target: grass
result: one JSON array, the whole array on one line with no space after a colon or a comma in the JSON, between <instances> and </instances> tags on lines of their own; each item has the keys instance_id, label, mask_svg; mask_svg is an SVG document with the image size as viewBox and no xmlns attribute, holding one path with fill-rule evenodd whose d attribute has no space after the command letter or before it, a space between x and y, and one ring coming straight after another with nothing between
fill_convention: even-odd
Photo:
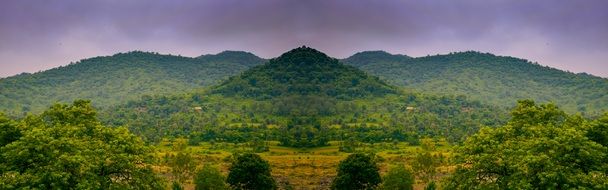
<instances>
[{"instance_id":1,"label":"grass","mask_svg":"<svg viewBox=\"0 0 608 190\"><path fill-rule=\"evenodd\" d=\"M303 149L297 148L278 146L279 142L273 141L269 141L269 151L258 154L269 162L272 168L272 175L283 188L290 186L296 189L329 189L332 180L336 174L336 169L340 161L346 158L350 154L338 151L338 147L339 142L330 142L330 146ZM179 148L179 139L172 142L167 140L160 143L157 147L156 157L158 161L154 168L159 173L164 176L169 180L172 180L171 169L168 164L171 158L170 155L174 155L181 151L192 155L197 166L208 164L217 166L227 176L232 154L251 151L247 144L217 143L213 144L207 143L201 143L196 146L188 146ZM356 150L363 152L372 152L381 158L379 163L381 174L384 174L388 169L394 165L399 164L411 165L416 155L420 153L429 152L435 155L441 155L449 158L451 147L444 141L437 141L433 150L429 150L425 149L421 146L413 146L406 143L386 143L366 144L362 143ZM443 164L437 168L438 176L443 176L453 170L453 167L447 164ZM185 189L193 189L192 181L188 181L185 185ZM417 184L415 185L416 189L422 189L424 186L419 179Z\"/></svg>"}]
</instances>

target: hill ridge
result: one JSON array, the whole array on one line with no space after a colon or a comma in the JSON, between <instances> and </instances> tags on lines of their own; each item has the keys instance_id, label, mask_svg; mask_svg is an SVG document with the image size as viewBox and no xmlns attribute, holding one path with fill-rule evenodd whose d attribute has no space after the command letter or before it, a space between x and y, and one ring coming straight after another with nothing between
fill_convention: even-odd
<instances>
[{"instance_id":1,"label":"hill ridge","mask_svg":"<svg viewBox=\"0 0 608 190\"><path fill-rule=\"evenodd\" d=\"M364 72L354 67L342 64L338 59L332 58L324 53L309 47L303 46L291 50L278 57L269 60L266 64L260 65L246 71L241 75L233 77L223 83L215 88L214 92L229 96L236 95L246 97L253 97L265 99L290 94L306 95L319 93L324 95L346 99L351 98L385 94L394 92L393 87L388 85L376 77L370 76Z\"/></svg>"}]
</instances>

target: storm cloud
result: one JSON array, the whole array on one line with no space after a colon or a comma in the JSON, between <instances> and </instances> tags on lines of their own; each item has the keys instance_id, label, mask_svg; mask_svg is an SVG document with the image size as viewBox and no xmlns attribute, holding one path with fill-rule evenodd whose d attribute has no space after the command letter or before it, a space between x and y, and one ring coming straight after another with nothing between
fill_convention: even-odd
<instances>
[{"instance_id":1,"label":"storm cloud","mask_svg":"<svg viewBox=\"0 0 608 190\"><path fill-rule=\"evenodd\" d=\"M534 1L472 0L456 1L452 0L408 1L386 0L353 1L349 0L206 0L201 1L129 0L6 0L0 2L0 77L49 69L85 58L135 50L153 51L161 53L194 56L220 52L224 50L238 50L249 51L265 58L274 57L285 51L301 45L311 46L341 59L363 50L380 50L413 56L422 56L460 51L473 50L523 58L553 67L574 72L584 72L608 78L608 0L538 0Z\"/></svg>"}]
</instances>

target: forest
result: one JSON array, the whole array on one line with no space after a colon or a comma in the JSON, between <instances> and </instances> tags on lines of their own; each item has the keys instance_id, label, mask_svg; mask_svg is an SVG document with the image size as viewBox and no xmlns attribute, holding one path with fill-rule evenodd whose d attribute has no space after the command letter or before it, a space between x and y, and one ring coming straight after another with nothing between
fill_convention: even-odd
<instances>
[{"instance_id":1,"label":"forest","mask_svg":"<svg viewBox=\"0 0 608 190\"><path fill-rule=\"evenodd\" d=\"M317 50L303 46L289 51L276 58L265 60L248 53L231 51L194 58L137 52L87 59L69 66L39 73L0 79L0 89L16 89L15 85L56 93L34 85L63 88L62 100L54 100L55 95L28 91L21 99L12 97L2 91L5 113L0 115L0 189L350 189L608 189L608 113L603 102L606 79L567 73L535 65L519 59L469 52L417 58L380 52L364 52L343 60L332 58ZM496 70L522 71L520 75L497 82L490 77L482 80L497 88L508 81L517 84L526 71L539 76L531 79L540 90L546 87L538 78L546 77L547 83L569 89L581 84L575 80L587 81L591 86L580 86L587 95L547 93L546 98L536 96L531 87L511 91L522 95L501 95L496 91L463 86L475 82L457 80L453 77L471 80L463 75L465 66L480 72L489 67L511 67ZM104 82L123 82L94 71L88 67L142 71L131 75L134 81L150 79L150 86L138 86L139 92L123 91L107 96L69 94L72 89L96 87L69 75L90 74L104 79L89 79L99 82L100 91L111 93L105 87L118 86ZM35 97L47 97L31 104L31 109L24 109L19 101ZM555 97L571 96L578 98L552 102ZM462 89L476 90L490 94L463 93ZM551 80L559 76L572 76L561 81ZM137 64L146 65L149 70L139 70ZM585 108L573 108L571 100ZM168 75L154 79L160 71ZM110 59L117 65L101 63ZM120 90L134 88L118 85ZM445 72L445 78L434 76ZM30 81L31 85L17 81Z\"/></svg>"},{"instance_id":2,"label":"forest","mask_svg":"<svg viewBox=\"0 0 608 190\"><path fill-rule=\"evenodd\" d=\"M522 59L472 51L458 52L442 55L432 55L414 58L402 55L395 55L380 51L371 51L367 52L361 52L342 60L343 63L357 67L390 83L410 90L429 94L452 95L464 95L472 99L489 104L512 108L519 99L532 99L544 102L554 102L570 113L580 112L590 115L599 115L608 110L608 79L583 73L575 74L544 66Z\"/></svg>"}]
</instances>

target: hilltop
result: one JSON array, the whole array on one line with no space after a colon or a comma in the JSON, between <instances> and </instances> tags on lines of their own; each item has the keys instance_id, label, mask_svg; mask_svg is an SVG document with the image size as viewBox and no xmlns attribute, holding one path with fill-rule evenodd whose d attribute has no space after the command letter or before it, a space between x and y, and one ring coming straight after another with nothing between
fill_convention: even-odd
<instances>
[{"instance_id":1,"label":"hilltop","mask_svg":"<svg viewBox=\"0 0 608 190\"><path fill-rule=\"evenodd\" d=\"M466 136L475 132L481 126L493 126L503 123L506 119L506 110L469 100L463 96L439 96L408 92L387 84L376 77L370 76L355 67L345 65L321 52L308 47L299 47L246 71L204 91L196 91L179 95L165 95L150 96L105 110L102 119L111 126L129 126L131 131L144 137L149 141L155 142L166 136L175 137L187 136L194 141L203 141L218 140L226 142L243 142L248 139L263 138L279 141L282 146L303 147L312 147L325 146L331 140L338 140L343 137L337 134L359 134L353 140L368 142L382 142L392 139L399 141L411 141L419 135L438 137L446 137L450 142L460 141Z\"/></svg>"},{"instance_id":2,"label":"hilltop","mask_svg":"<svg viewBox=\"0 0 608 190\"><path fill-rule=\"evenodd\" d=\"M192 90L209 86L256 65L263 63L265 60L246 52L228 51L213 55L205 55L195 58L161 54L148 52L135 51L126 53L120 53L110 56L104 56L85 59L69 65L31 74L26 74L0 79L0 111L9 112L15 114L32 111L37 112L49 106L54 102L70 102L76 99L91 99L96 107L105 107L137 99L143 95L157 95L188 92Z\"/></svg>"},{"instance_id":3,"label":"hilltop","mask_svg":"<svg viewBox=\"0 0 608 190\"><path fill-rule=\"evenodd\" d=\"M341 99L359 98L373 96L380 96L389 93L394 93L395 89L382 81L378 77L370 76L362 71L350 66L345 65L321 52L311 48L303 46L289 51L276 58L270 60L265 64L257 66L245 72L241 75L233 77L214 89L215 92L229 96L251 97L265 99L281 96L292 95L320 95L334 97Z\"/></svg>"},{"instance_id":4,"label":"hilltop","mask_svg":"<svg viewBox=\"0 0 608 190\"><path fill-rule=\"evenodd\" d=\"M502 56L497 56L492 54L470 51L440 55L411 58L406 58L402 55L392 55L385 52L366 52L358 53L348 58L341 60L343 63L355 66L371 74L376 75L392 84L415 91L427 93L442 94L463 95L482 102L507 107L513 107L518 99L532 99L542 102L554 102L569 112L581 112L596 115L608 109L608 79L584 74L576 74L540 65L524 59Z\"/></svg>"}]
</instances>

